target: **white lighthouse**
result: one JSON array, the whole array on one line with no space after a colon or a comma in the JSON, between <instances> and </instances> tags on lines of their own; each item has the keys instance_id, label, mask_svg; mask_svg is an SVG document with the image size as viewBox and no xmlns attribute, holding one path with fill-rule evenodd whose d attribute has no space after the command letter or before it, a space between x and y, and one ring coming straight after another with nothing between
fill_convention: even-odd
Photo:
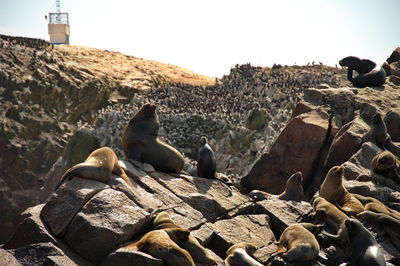
<instances>
[{"instance_id":1,"label":"white lighthouse","mask_svg":"<svg viewBox=\"0 0 400 266\"><path fill-rule=\"evenodd\" d=\"M54 13L49 13L48 34L49 32L50 38L50 43L55 44L69 44L70 29L68 13L64 12L61 12L61 9L60 0L56 0L56 12Z\"/></svg>"}]
</instances>

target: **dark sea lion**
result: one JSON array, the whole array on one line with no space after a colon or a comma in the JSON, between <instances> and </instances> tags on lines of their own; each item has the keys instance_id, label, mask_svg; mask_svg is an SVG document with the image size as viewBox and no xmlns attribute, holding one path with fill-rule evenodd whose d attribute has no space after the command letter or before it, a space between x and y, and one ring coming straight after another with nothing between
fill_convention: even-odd
<instances>
[{"instance_id":1,"label":"dark sea lion","mask_svg":"<svg viewBox=\"0 0 400 266\"><path fill-rule=\"evenodd\" d=\"M256 252L257 248L254 244L250 243L246 243L242 242L234 245L229 248L226 253L226 258L224 261L226 265L227 266L261 266L263 265L256 260L251 256Z\"/></svg>"},{"instance_id":2,"label":"dark sea lion","mask_svg":"<svg viewBox=\"0 0 400 266\"><path fill-rule=\"evenodd\" d=\"M108 184L112 173L114 173L124 179L124 180L128 185L133 186L129 178L119 164L118 159L116 155L113 150L107 147L103 147L94 151L89 155L85 161L74 166L68 169L61 178L61 180L57 186L56 185L56 190L66 179L74 176L78 176L82 178L97 180L106 184Z\"/></svg>"},{"instance_id":3,"label":"dark sea lion","mask_svg":"<svg viewBox=\"0 0 400 266\"><path fill-rule=\"evenodd\" d=\"M339 61L339 64L342 66L350 67L351 66L359 74L365 74L371 71L376 67L376 63L368 59L361 59L357 57L353 56L348 56Z\"/></svg>"},{"instance_id":4,"label":"dark sea lion","mask_svg":"<svg viewBox=\"0 0 400 266\"><path fill-rule=\"evenodd\" d=\"M380 266L386 265L385 259L383 253L374 237L371 234L358 220L352 219L347 219L345 224L350 242L352 253L349 263L351 265L366 265L364 266L372 265L376 265Z\"/></svg>"},{"instance_id":5,"label":"dark sea lion","mask_svg":"<svg viewBox=\"0 0 400 266\"><path fill-rule=\"evenodd\" d=\"M216 160L212 148L209 146L207 138L204 136L202 136L199 143L198 155L197 170L197 176L200 177L211 178L215 178L216 170Z\"/></svg>"},{"instance_id":6,"label":"dark sea lion","mask_svg":"<svg viewBox=\"0 0 400 266\"><path fill-rule=\"evenodd\" d=\"M283 200L287 200L287 201L291 200L299 202L303 200L304 198L304 191L302 185L303 178L302 177L302 173L300 172L296 172L296 173L289 177L286 183L285 189L281 194L277 195L270 194L266 192L258 190L252 190L247 196L251 198L255 202L263 200L270 198L277 198Z\"/></svg>"},{"instance_id":7,"label":"dark sea lion","mask_svg":"<svg viewBox=\"0 0 400 266\"><path fill-rule=\"evenodd\" d=\"M377 65L371 61L366 59L360 60L359 58L350 56L342 59L339 63L342 66L348 67L347 74L347 78L355 87L362 88L370 86L381 86L385 83L386 77L386 71L382 68L375 70L372 69ZM355 70L360 74L354 77L353 76L353 70Z\"/></svg>"},{"instance_id":8,"label":"dark sea lion","mask_svg":"<svg viewBox=\"0 0 400 266\"><path fill-rule=\"evenodd\" d=\"M156 258L162 259L168 266L184 265L195 266L194 262L191 256L188 251L179 247L175 242L185 239L189 235L190 231L186 229L178 228L170 228L162 230L154 230L147 233L138 241L134 243L124 247L124 248L128 249L137 250L144 252L151 255Z\"/></svg>"},{"instance_id":9,"label":"dark sea lion","mask_svg":"<svg viewBox=\"0 0 400 266\"><path fill-rule=\"evenodd\" d=\"M393 153L397 158L400 158L400 146L397 144L393 143L391 138L389 134L384 144L384 148L389 151Z\"/></svg>"},{"instance_id":10,"label":"dark sea lion","mask_svg":"<svg viewBox=\"0 0 400 266\"><path fill-rule=\"evenodd\" d=\"M375 113L375 114L372 119L371 128L363 137L363 141L369 141L373 143L382 149L384 149L384 146L388 137L389 137L386 126L383 120L381 115L379 113Z\"/></svg>"},{"instance_id":11,"label":"dark sea lion","mask_svg":"<svg viewBox=\"0 0 400 266\"><path fill-rule=\"evenodd\" d=\"M151 164L156 170L169 173L178 173L182 171L184 164L184 159L181 153L174 148L158 138L158 132L160 125L158 117L156 113L156 104L146 103L130 120L124 130L122 138L122 145L124 153L127 159L131 159Z\"/></svg>"},{"instance_id":12,"label":"dark sea lion","mask_svg":"<svg viewBox=\"0 0 400 266\"><path fill-rule=\"evenodd\" d=\"M384 151L380 153L376 155L375 155L371 162L371 167L373 172L375 173L383 176L389 178L398 183L400 183L400 160L394 155L389 151Z\"/></svg>"},{"instance_id":13,"label":"dark sea lion","mask_svg":"<svg viewBox=\"0 0 400 266\"><path fill-rule=\"evenodd\" d=\"M297 224L293 224L287 227L282 233L279 240L278 248L271 256L268 260L268 262L274 257L278 255L282 256L286 261L293 262L302 262L312 260L318 257L320 248L317 240L312 232L307 229L314 231L319 227L316 225L305 223L299 223Z\"/></svg>"},{"instance_id":14,"label":"dark sea lion","mask_svg":"<svg viewBox=\"0 0 400 266\"><path fill-rule=\"evenodd\" d=\"M349 215L355 215L364 210L364 208L360 201L351 194L347 190L343 185L342 180L344 172L343 167L339 166L333 166L328 172L323 182L320 187L319 195L327 200L332 203L339 205L341 209Z\"/></svg>"},{"instance_id":15,"label":"dark sea lion","mask_svg":"<svg viewBox=\"0 0 400 266\"><path fill-rule=\"evenodd\" d=\"M189 234L188 237L183 239L176 242L180 247L188 251L192 257L194 261L206 266L213 266L217 264L206 249L202 246L192 234ZM176 228L182 228L175 224L172 220L170 216L167 212L159 212L156 216L153 222L153 228L157 230L161 229Z\"/></svg>"}]
</instances>

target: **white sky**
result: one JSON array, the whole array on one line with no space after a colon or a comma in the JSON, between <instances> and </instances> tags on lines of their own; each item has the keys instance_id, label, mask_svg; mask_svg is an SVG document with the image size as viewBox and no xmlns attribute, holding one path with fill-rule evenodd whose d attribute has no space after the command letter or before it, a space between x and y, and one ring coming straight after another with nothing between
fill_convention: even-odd
<instances>
[{"instance_id":1,"label":"white sky","mask_svg":"<svg viewBox=\"0 0 400 266\"><path fill-rule=\"evenodd\" d=\"M129 1L115 0L61 0L62 9L69 13L71 29L70 43L74 44L122 52L126 54L181 66L199 73L219 77L229 73L229 69L236 64L249 62L254 65L271 66L275 63L286 64L305 64L312 61L321 62L328 65L334 65L343 57L353 55L374 60L382 63L396 47L400 46L400 0L306 0L249 0L243 1L229 0L133 0ZM47 23L43 16L51 10L55 12L55 0L0 0L0 34L35 37L48 40Z\"/></svg>"}]
</instances>

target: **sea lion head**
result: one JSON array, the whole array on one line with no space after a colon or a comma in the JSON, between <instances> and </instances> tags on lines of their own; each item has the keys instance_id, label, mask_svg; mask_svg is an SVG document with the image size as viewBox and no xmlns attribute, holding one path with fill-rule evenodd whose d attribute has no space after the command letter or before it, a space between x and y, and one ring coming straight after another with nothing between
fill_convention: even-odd
<instances>
[{"instance_id":1,"label":"sea lion head","mask_svg":"<svg viewBox=\"0 0 400 266\"><path fill-rule=\"evenodd\" d=\"M153 221L153 228L155 229L159 229L174 228L178 227L172 220L169 214L168 213L163 211L157 214Z\"/></svg>"},{"instance_id":2,"label":"sea lion head","mask_svg":"<svg viewBox=\"0 0 400 266\"><path fill-rule=\"evenodd\" d=\"M378 217L377 213L370 211L365 211L358 213L356 216L356 218L362 221L369 223L376 223L378 218Z\"/></svg>"},{"instance_id":3,"label":"sea lion head","mask_svg":"<svg viewBox=\"0 0 400 266\"><path fill-rule=\"evenodd\" d=\"M336 179L342 178L343 174L344 174L344 170L343 167L339 166L334 166L329 170L328 175L328 176L338 178Z\"/></svg>"},{"instance_id":4,"label":"sea lion head","mask_svg":"<svg viewBox=\"0 0 400 266\"><path fill-rule=\"evenodd\" d=\"M379 155L377 162L377 168L380 169L387 169L393 167L395 164L396 163L394 155L388 151L385 151L380 154Z\"/></svg>"},{"instance_id":5,"label":"sea lion head","mask_svg":"<svg viewBox=\"0 0 400 266\"><path fill-rule=\"evenodd\" d=\"M155 112L157 105L153 103L145 103L137 113L136 116L140 115L141 116L152 116L156 113Z\"/></svg>"},{"instance_id":6,"label":"sea lion head","mask_svg":"<svg viewBox=\"0 0 400 266\"><path fill-rule=\"evenodd\" d=\"M187 229L183 228L166 228L168 229L163 229L169 236L174 242L178 242L182 240L187 239L190 233L191 232Z\"/></svg>"},{"instance_id":7,"label":"sea lion head","mask_svg":"<svg viewBox=\"0 0 400 266\"><path fill-rule=\"evenodd\" d=\"M358 236L361 232L366 231L365 227L363 226L361 222L355 219L347 219L345 222L345 226L348 232L349 238L349 239L353 239Z\"/></svg>"},{"instance_id":8,"label":"sea lion head","mask_svg":"<svg viewBox=\"0 0 400 266\"><path fill-rule=\"evenodd\" d=\"M301 172L297 172L295 173L291 176L289 178L287 181L287 184L298 183L300 183L301 184L303 180L303 177Z\"/></svg>"},{"instance_id":9,"label":"sea lion head","mask_svg":"<svg viewBox=\"0 0 400 266\"><path fill-rule=\"evenodd\" d=\"M207 137L203 136L200 138L199 145L201 147L207 144L208 142L208 141Z\"/></svg>"},{"instance_id":10,"label":"sea lion head","mask_svg":"<svg viewBox=\"0 0 400 266\"><path fill-rule=\"evenodd\" d=\"M228 256L236 249L237 249L241 248L245 250L247 254L252 255L256 252L257 248L257 246L252 243L242 242L241 243L235 244L228 249L226 253L227 257Z\"/></svg>"},{"instance_id":11,"label":"sea lion head","mask_svg":"<svg viewBox=\"0 0 400 266\"><path fill-rule=\"evenodd\" d=\"M353 56L349 56L347 57L346 57L339 61L340 66L344 66L348 67L352 66L353 67L361 60L360 58Z\"/></svg>"}]
</instances>

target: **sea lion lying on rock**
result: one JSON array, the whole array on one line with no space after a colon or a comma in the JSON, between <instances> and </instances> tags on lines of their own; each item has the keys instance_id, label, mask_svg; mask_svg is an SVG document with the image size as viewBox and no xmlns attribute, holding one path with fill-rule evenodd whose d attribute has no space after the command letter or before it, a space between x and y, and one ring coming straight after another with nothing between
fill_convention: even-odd
<instances>
[{"instance_id":1,"label":"sea lion lying on rock","mask_svg":"<svg viewBox=\"0 0 400 266\"><path fill-rule=\"evenodd\" d=\"M284 257L286 261L293 262L300 262L312 260L318 257L320 248L317 240L312 232L318 233L319 229L319 226L307 223L300 223L298 224L293 224L287 227L282 233L280 237L277 251L273 253L271 257L267 260L269 261L275 256L280 255Z\"/></svg>"},{"instance_id":2,"label":"sea lion lying on rock","mask_svg":"<svg viewBox=\"0 0 400 266\"><path fill-rule=\"evenodd\" d=\"M118 158L117 157L113 150L107 147L103 147L94 151L89 155L85 161L74 166L70 168L65 172L55 190L68 178L72 178L73 176L77 176L88 179L97 180L106 184L108 184L112 173L114 173L124 179L124 180L128 185L133 186L129 178L119 164Z\"/></svg>"},{"instance_id":3,"label":"sea lion lying on rock","mask_svg":"<svg viewBox=\"0 0 400 266\"><path fill-rule=\"evenodd\" d=\"M385 83L386 77L386 73L383 68L375 69L376 64L370 60L363 59L363 60L353 56L348 56L350 57L346 57L339 61L339 65L348 67L347 78L355 87L362 88L370 86L381 86ZM360 74L354 77L353 76L353 70L355 70Z\"/></svg>"},{"instance_id":4,"label":"sea lion lying on rock","mask_svg":"<svg viewBox=\"0 0 400 266\"><path fill-rule=\"evenodd\" d=\"M371 162L371 167L373 172L388 178L398 183L400 183L400 160L394 155L389 151L384 151L374 156L374 157Z\"/></svg>"},{"instance_id":5,"label":"sea lion lying on rock","mask_svg":"<svg viewBox=\"0 0 400 266\"><path fill-rule=\"evenodd\" d=\"M168 266L184 265L195 266L194 262L191 256L188 251L179 247L176 243L183 239L187 238L191 231L181 228L167 228L169 229L158 230L154 230L147 233L138 241L123 248L141 251L151 255L156 258L162 259Z\"/></svg>"},{"instance_id":6,"label":"sea lion lying on rock","mask_svg":"<svg viewBox=\"0 0 400 266\"><path fill-rule=\"evenodd\" d=\"M287 181L285 189L281 194L277 195L270 194L266 192L258 190L252 190L247 196L251 198L255 202L271 198L277 198L283 200L287 200L287 201L291 200L301 202L304 198L304 191L302 185L303 177L302 179L302 174L301 172L297 172L290 176Z\"/></svg>"},{"instance_id":7,"label":"sea lion lying on rock","mask_svg":"<svg viewBox=\"0 0 400 266\"><path fill-rule=\"evenodd\" d=\"M364 205L365 211L371 211L376 213L380 213L388 215L396 219L400 219L400 212L394 210L375 198L362 196L363 195L353 194L356 198L360 200Z\"/></svg>"},{"instance_id":8,"label":"sea lion lying on rock","mask_svg":"<svg viewBox=\"0 0 400 266\"><path fill-rule=\"evenodd\" d=\"M261 266L263 265L256 260L251 256L256 252L257 248L254 244L248 243L246 243L242 242L244 243L239 243L232 246L227 250L226 254L226 258L224 261L226 265L227 266Z\"/></svg>"},{"instance_id":9,"label":"sea lion lying on rock","mask_svg":"<svg viewBox=\"0 0 400 266\"><path fill-rule=\"evenodd\" d=\"M177 241L177 244L182 248L188 251L192 257L195 262L199 262L206 266L212 266L217 264L207 251L197 240L194 236L189 233L188 237ZM161 229L176 228L181 228L173 222L169 214L165 212L158 213L153 222L153 228L157 230Z\"/></svg>"},{"instance_id":10,"label":"sea lion lying on rock","mask_svg":"<svg viewBox=\"0 0 400 266\"><path fill-rule=\"evenodd\" d=\"M347 190L343 185L342 180L344 171L343 167L339 166L333 166L328 172L321 186L319 191L319 195L334 204L338 204L338 205L346 214L351 215L355 215L364 210L364 208L360 201L349 192Z\"/></svg>"},{"instance_id":11,"label":"sea lion lying on rock","mask_svg":"<svg viewBox=\"0 0 400 266\"><path fill-rule=\"evenodd\" d=\"M156 170L169 173L178 173L182 171L184 164L184 159L181 153L174 148L158 138L158 132L160 125L158 117L156 113L156 104L146 103L130 120L124 130L122 138L122 145L124 153L127 159L131 159L151 164Z\"/></svg>"}]
</instances>

